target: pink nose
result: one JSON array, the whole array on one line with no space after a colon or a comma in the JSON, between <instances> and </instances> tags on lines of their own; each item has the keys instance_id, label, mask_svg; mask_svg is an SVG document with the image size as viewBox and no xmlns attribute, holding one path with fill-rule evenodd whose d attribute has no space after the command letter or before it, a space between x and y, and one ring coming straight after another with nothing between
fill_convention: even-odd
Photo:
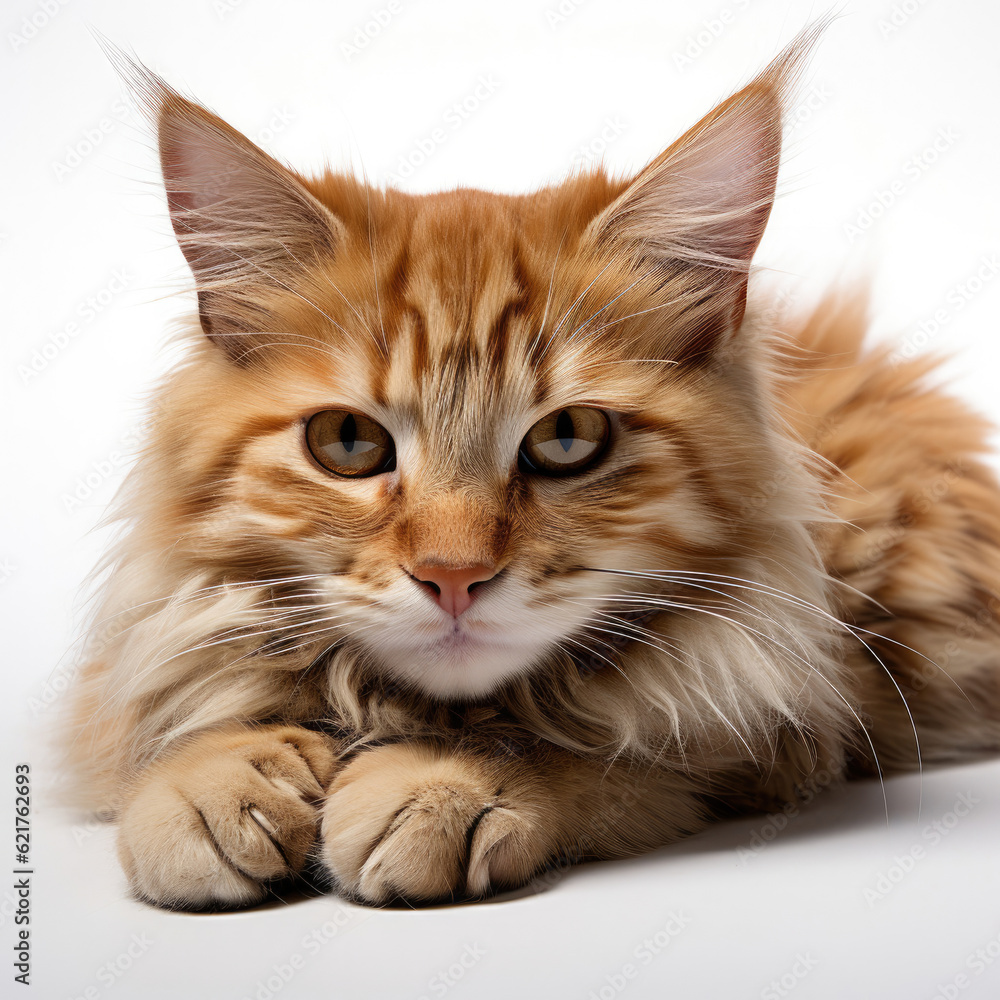
<instances>
[{"instance_id":1,"label":"pink nose","mask_svg":"<svg viewBox=\"0 0 1000 1000\"><path fill-rule=\"evenodd\" d=\"M410 574L419 581L445 612L457 618L472 604L475 596L473 592L476 585L492 578L496 573L495 569L482 565L458 568L438 565L416 566Z\"/></svg>"}]
</instances>

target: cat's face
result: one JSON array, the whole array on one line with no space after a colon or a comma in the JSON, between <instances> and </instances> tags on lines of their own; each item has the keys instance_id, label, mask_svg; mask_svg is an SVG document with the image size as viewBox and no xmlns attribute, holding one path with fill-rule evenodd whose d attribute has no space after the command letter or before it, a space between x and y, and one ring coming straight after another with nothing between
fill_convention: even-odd
<instances>
[{"instance_id":1,"label":"cat's face","mask_svg":"<svg viewBox=\"0 0 1000 1000\"><path fill-rule=\"evenodd\" d=\"M630 183L614 183L594 173L529 196L507 197L469 190L426 196L374 191L338 175L307 182L280 167L207 112L161 89L160 139L174 226L198 281L202 324L209 337L172 385L165 426L177 439L170 473L193 562L244 577L307 575L317 610L313 624L324 645L349 641L384 675L438 697L479 697L559 650L571 655L611 649L624 624L650 608L621 595L664 591L642 573L721 567L767 529L741 498L759 492L768 475L762 417L745 345L733 336L743 315L747 269L771 205L777 154L777 77L718 109Z\"/></svg>"}]
</instances>

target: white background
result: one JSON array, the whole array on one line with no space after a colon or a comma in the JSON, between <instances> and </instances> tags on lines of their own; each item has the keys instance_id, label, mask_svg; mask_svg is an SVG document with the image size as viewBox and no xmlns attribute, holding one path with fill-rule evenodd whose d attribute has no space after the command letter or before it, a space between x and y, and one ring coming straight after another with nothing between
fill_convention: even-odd
<instances>
[{"instance_id":1,"label":"white background","mask_svg":"<svg viewBox=\"0 0 1000 1000\"><path fill-rule=\"evenodd\" d=\"M54 782L46 750L73 661L64 657L79 622L79 584L104 543L92 529L121 478L151 381L167 360L162 346L170 320L190 309L183 259L172 245L148 135L121 111L119 85L87 25L127 48L279 156L303 169L350 166L385 184L437 126L447 137L403 182L417 192L458 184L522 191L557 179L591 155L617 170L636 169L761 66L824 6L796 0L566 1L528 0L492 4L394 0L395 13L354 54L346 50L385 1L176 0L169 4L43 0L5 3L0 16L4 153L0 245L6 315L0 372L4 459L0 585L4 641L0 776L31 760L37 793ZM0 995L53 998L268 997L711 997L881 998L995 997L1000 986L1000 959L978 971L976 949L1000 951L999 764L994 761L925 775L904 780L859 785L832 794L783 823L762 817L723 826L644 859L576 869L518 897L470 907L373 912L325 897L226 916L164 914L130 901L112 853L113 833L37 794L34 811L33 986L13 984L11 897L0 877ZM999 419L997 281L966 284L1000 249L1000 202L997 181L1000 9L986 0L846 2L812 61L781 179L783 193L757 261L769 268L755 293L770 284L801 305L832 281L868 276L873 284L873 334L903 349L957 352L947 370L959 392L990 417ZM655 956L645 945L675 914L684 925ZM472 95L483 78L479 106L455 128L448 109ZM13 865L13 842L0 841L0 872ZM0 809L13 814L12 779Z\"/></svg>"}]
</instances>

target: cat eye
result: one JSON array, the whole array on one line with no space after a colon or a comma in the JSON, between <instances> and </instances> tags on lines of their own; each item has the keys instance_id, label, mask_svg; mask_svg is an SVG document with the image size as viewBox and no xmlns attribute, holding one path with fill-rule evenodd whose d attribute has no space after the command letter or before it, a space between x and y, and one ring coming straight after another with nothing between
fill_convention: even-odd
<instances>
[{"instance_id":1,"label":"cat eye","mask_svg":"<svg viewBox=\"0 0 1000 1000\"><path fill-rule=\"evenodd\" d=\"M609 419L603 411L591 407L571 406L547 415L533 426L523 440L519 453L519 462L524 471L551 476L564 476L582 471L594 462L603 452L608 440L610 429Z\"/></svg>"},{"instance_id":2,"label":"cat eye","mask_svg":"<svg viewBox=\"0 0 1000 1000\"><path fill-rule=\"evenodd\" d=\"M311 454L321 466L339 476L363 477L395 469L395 448L391 437L381 425L361 414L339 409L319 411L309 419L306 425L306 441Z\"/></svg>"}]
</instances>

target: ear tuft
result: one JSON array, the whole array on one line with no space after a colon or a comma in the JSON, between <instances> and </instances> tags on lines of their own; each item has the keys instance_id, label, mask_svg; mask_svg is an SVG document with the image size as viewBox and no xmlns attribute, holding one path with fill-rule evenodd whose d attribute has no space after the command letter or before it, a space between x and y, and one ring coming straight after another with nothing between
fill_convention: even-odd
<instances>
[{"instance_id":1,"label":"ear tuft","mask_svg":"<svg viewBox=\"0 0 1000 1000\"><path fill-rule=\"evenodd\" d=\"M242 357L256 332L268 329L267 293L290 287L303 266L320 255L333 253L344 237L344 225L309 192L298 177L205 107L183 96L137 60L102 39L102 45L133 97L157 129L161 165L172 225L179 244L196 279L202 327L234 357Z\"/></svg>"},{"instance_id":2,"label":"ear tuft","mask_svg":"<svg viewBox=\"0 0 1000 1000\"><path fill-rule=\"evenodd\" d=\"M781 150L782 124L794 89L813 46L830 21L829 16L808 27L750 83L723 102L642 170L626 190L590 224L589 235L600 244L627 245L654 268L675 273L679 265L697 270L702 274L701 293L691 292L698 301L710 294L721 309L717 322L699 323L700 331L713 330L713 337L738 326L743 316L750 263L762 237L773 204Z\"/></svg>"}]
</instances>

